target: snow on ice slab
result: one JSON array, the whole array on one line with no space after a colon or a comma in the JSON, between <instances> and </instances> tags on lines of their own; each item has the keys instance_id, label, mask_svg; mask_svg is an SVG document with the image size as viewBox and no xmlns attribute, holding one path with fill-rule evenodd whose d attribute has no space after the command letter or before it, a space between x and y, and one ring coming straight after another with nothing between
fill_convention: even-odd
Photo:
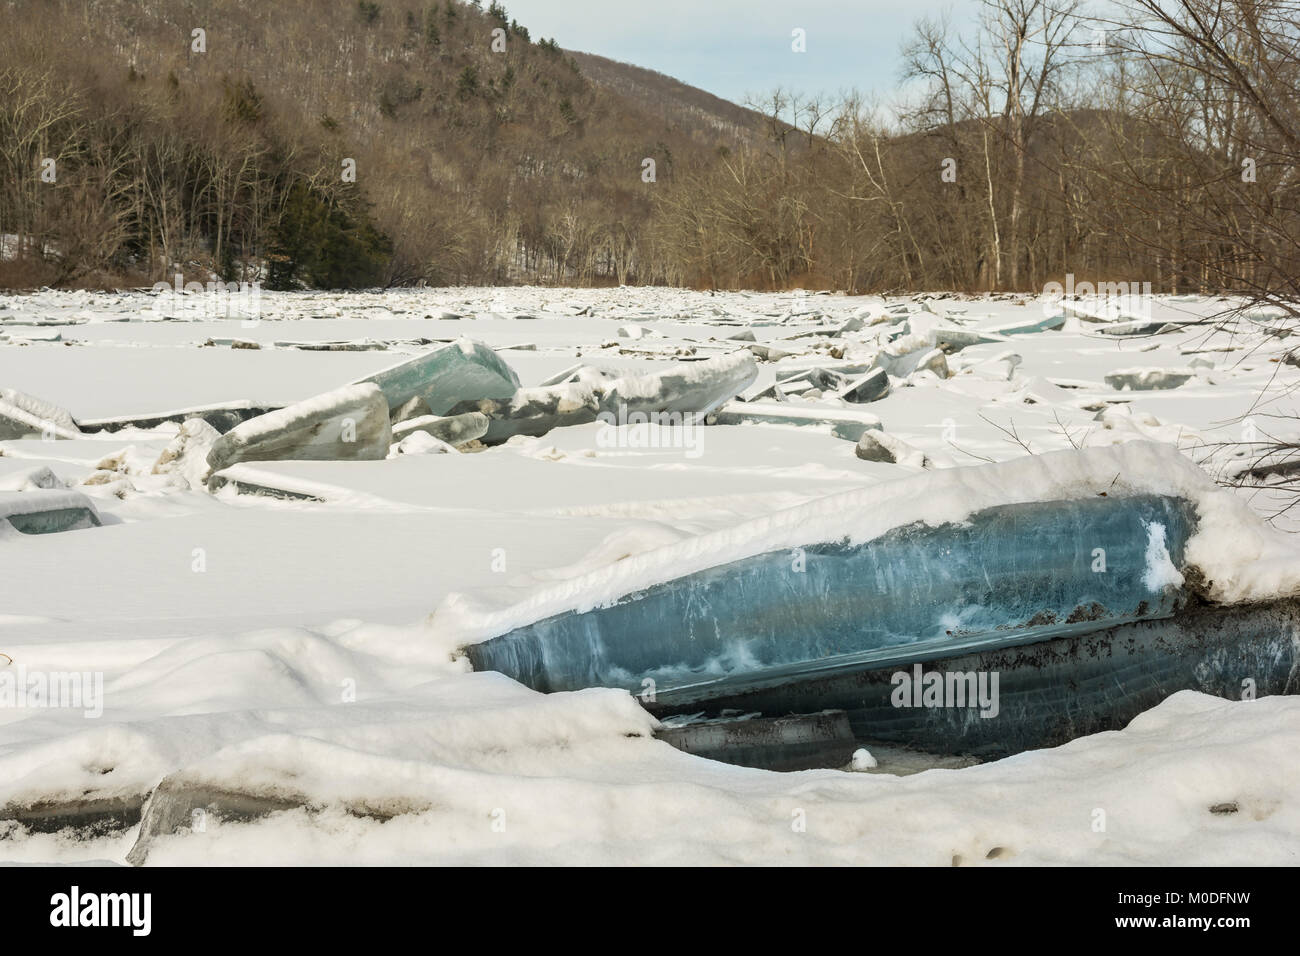
<instances>
[{"instance_id":1,"label":"snow on ice slab","mask_svg":"<svg viewBox=\"0 0 1300 956\"><path fill-rule=\"evenodd\" d=\"M713 418L718 425L736 425L750 423L797 426L829 426L834 437L857 442L865 431L881 429L881 421L876 415L856 410L842 409L810 403L756 401L752 402L733 401L727 403L715 412Z\"/></svg>"},{"instance_id":2,"label":"snow on ice slab","mask_svg":"<svg viewBox=\"0 0 1300 956\"><path fill-rule=\"evenodd\" d=\"M238 462L290 459L326 460L352 460L381 459L386 456L392 437L388 405L378 384L360 384L347 386L244 422L215 440L206 459L213 473Z\"/></svg>"},{"instance_id":3,"label":"snow on ice slab","mask_svg":"<svg viewBox=\"0 0 1300 956\"><path fill-rule=\"evenodd\" d=\"M754 381L758 374L758 368L752 354L745 349L700 362L679 363L666 370L619 378L602 387L600 398L601 410L617 415L621 411L628 413L650 413L654 412L707 414L736 396Z\"/></svg>"},{"instance_id":4,"label":"snow on ice slab","mask_svg":"<svg viewBox=\"0 0 1300 956\"><path fill-rule=\"evenodd\" d=\"M1064 326L1066 319L1064 312L1040 318L1025 320L987 327L982 327L985 332L998 336L1021 335L1060 329Z\"/></svg>"},{"instance_id":5,"label":"snow on ice slab","mask_svg":"<svg viewBox=\"0 0 1300 956\"><path fill-rule=\"evenodd\" d=\"M31 403L19 404L0 398L0 440L10 440L28 437L44 437L50 439L70 439L80 436L75 426L70 428L42 414L39 409L41 405L37 404L35 414L31 409Z\"/></svg>"},{"instance_id":6,"label":"snow on ice slab","mask_svg":"<svg viewBox=\"0 0 1300 956\"><path fill-rule=\"evenodd\" d=\"M24 534L46 534L97 527L101 524L97 510L88 497L76 491L41 488L21 491L0 491L0 522L5 522L15 530Z\"/></svg>"},{"instance_id":7,"label":"snow on ice slab","mask_svg":"<svg viewBox=\"0 0 1300 956\"><path fill-rule=\"evenodd\" d=\"M49 423L62 432L75 434L78 430L77 423L66 409L11 388L2 388L0 392L0 400L20 409L36 419Z\"/></svg>"},{"instance_id":8,"label":"snow on ice slab","mask_svg":"<svg viewBox=\"0 0 1300 956\"><path fill-rule=\"evenodd\" d=\"M954 327L939 326L930 330L929 334L932 345L948 354L955 353L974 345L1009 341L1003 335L979 330Z\"/></svg>"},{"instance_id":9,"label":"snow on ice slab","mask_svg":"<svg viewBox=\"0 0 1300 956\"><path fill-rule=\"evenodd\" d=\"M512 766L524 776L548 764L576 768L606 758L615 740L638 739L644 749L657 722L627 696L596 690L555 697L538 696L496 675L458 675L409 690L401 706L357 701L349 720L318 707L313 722L282 709L246 740L204 748L179 770L163 779L148 803L138 840L127 861L141 863L196 809L205 807L217 818L264 817L267 813L292 807L332 805L380 819L427 812L438 805L447 784L477 778L492 767ZM394 778L391 771L404 762L409 772Z\"/></svg>"},{"instance_id":10,"label":"snow on ice slab","mask_svg":"<svg viewBox=\"0 0 1300 956\"><path fill-rule=\"evenodd\" d=\"M359 383L375 383L381 388L391 410L395 410L416 397L422 398L433 415L446 415L455 405L468 400L509 398L519 387L519 379L511 368L487 345L467 339L461 339L453 344L406 360L361 379Z\"/></svg>"},{"instance_id":11,"label":"snow on ice slab","mask_svg":"<svg viewBox=\"0 0 1300 956\"><path fill-rule=\"evenodd\" d=\"M855 449L856 456L862 460L904 465L909 467L929 469L937 465L922 452L897 438L882 431L865 431L857 443Z\"/></svg>"},{"instance_id":12,"label":"snow on ice slab","mask_svg":"<svg viewBox=\"0 0 1300 956\"><path fill-rule=\"evenodd\" d=\"M166 423L180 424L192 419L200 419L221 433L225 433L245 421L278 410L279 406L267 406L247 400L237 400L210 405L137 415L83 420L80 424L84 432L113 432L128 428L147 430Z\"/></svg>"},{"instance_id":13,"label":"snow on ice slab","mask_svg":"<svg viewBox=\"0 0 1300 956\"><path fill-rule=\"evenodd\" d=\"M883 352L877 357L877 361L888 374L895 377L905 378L919 371L930 371L942 379L949 378L949 372L945 354L941 349L925 347L895 356ZM842 396L850 400L865 401L873 400L866 398L850 398L847 394Z\"/></svg>"},{"instance_id":14,"label":"snow on ice slab","mask_svg":"<svg viewBox=\"0 0 1300 956\"><path fill-rule=\"evenodd\" d=\"M724 527L829 493L860 487L880 467L853 460L852 447L813 430L701 428L703 455L689 460L663 429L664 442L654 442L655 427L642 425L639 447L603 449L600 425L592 424L474 454L402 457L389 461L275 461L234 465L232 471L257 470L256 482L272 487L309 482L308 491L326 498L327 504L300 504L250 496L183 493L96 499L101 512L124 520L91 533L20 538L26 560L6 569L4 613L47 619L22 629L21 641L66 647L93 642L127 648L142 636L205 634L283 624L321 623L344 617L391 623L418 622L449 593L498 587L518 595L537 585L534 576L574 567L611 535L672 532L678 537ZM126 442L5 442L7 452L24 443L30 458L0 457L26 468L45 463L63 480L81 478L108 452L118 452ZM131 441L150 468L169 444L166 438ZM43 453L55 449L73 451L84 466L47 461ZM47 580L56 571L79 586L52 593ZM493 567L493 552L500 547L508 557L505 573ZM193 572L196 547L205 555L204 573ZM0 650L13 653L17 635L9 635ZM611 563L629 552L623 546L600 563ZM454 640L440 651L453 654Z\"/></svg>"}]
</instances>

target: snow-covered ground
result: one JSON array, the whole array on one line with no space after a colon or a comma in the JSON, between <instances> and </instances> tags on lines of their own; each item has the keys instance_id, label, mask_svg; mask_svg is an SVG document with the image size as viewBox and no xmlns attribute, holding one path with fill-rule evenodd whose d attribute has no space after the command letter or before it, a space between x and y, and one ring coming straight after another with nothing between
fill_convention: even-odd
<instances>
[{"instance_id":1,"label":"snow-covered ground","mask_svg":"<svg viewBox=\"0 0 1300 956\"><path fill-rule=\"evenodd\" d=\"M830 424L716 424L698 428L588 423L470 453L392 455L388 460L252 462L237 466L244 481L312 493L313 502L196 489L167 460L180 426L0 442L0 492L22 487L36 467L93 499L103 526L48 535L0 535L0 653L30 671L102 674L102 715L71 708L0 706L0 861L124 860L136 833L77 840L5 823L3 808L140 796L169 774L199 785L290 796L307 806L244 823L215 821L153 842L147 862L1055 863L1282 863L1300 860L1300 697L1231 702L1182 692L1119 731L985 765L904 775L884 755L870 774L826 770L781 774L709 763L652 738L655 722L624 689L542 696L494 673L473 673L457 650L463 609L506 607L627 558L821 498L918 473L920 456L900 464L861 460ZM328 392L440 343L466 337L491 345L529 387L582 363L626 375L761 345L788 354L760 364L753 395L799 369L861 368L887 349L914 354L943 329L985 333L988 341L946 354L942 370L890 365L891 393L865 405L822 394L783 403L801 415L877 416L885 432L944 468L1147 438L1172 444L1215 475L1241 465L1233 443L1300 438L1299 373L1267 315L1216 324L1228 300L1158 297L1143 316L1160 334L1118 336L1102 302L1071 306L1063 329L1012 333L1054 314L1053 304L1027 297L875 299L826 295L508 288L260 295L258 321L204 319L201 307L174 318L148 294L52 293L0 297L0 384L66 408L80 421L241 400L276 406ZM1236 491L1257 513L1272 518L1286 498L1269 489ZM1123 382L1177 386L1131 391Z\"/></svg>"}]
</instances>

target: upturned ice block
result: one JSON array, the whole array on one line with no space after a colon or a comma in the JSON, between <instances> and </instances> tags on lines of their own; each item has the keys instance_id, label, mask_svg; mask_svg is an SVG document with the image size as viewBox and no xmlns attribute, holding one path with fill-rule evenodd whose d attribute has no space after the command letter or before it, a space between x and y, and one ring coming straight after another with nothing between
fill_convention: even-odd
<instances>
[{"instance_id":1,"label":"upturned ice block","mask_svg":"<svg viewBox=\"0 0 1300 956\"><path fill-rule=\"evenodd\" d=\"M44 534L98 527L101 523L97 510L89 498L78 492L62 489L37 489L13 492L0 492L0 521L5 521L16 530L24 534Z\"/></svg>"},{"instance_id":2,"label":"upturned ice block","mask_svg":"<svg viewBox=\"0 0 1300 956\"><path fill-rule=\"evenodd\" d=\"M632 413L672 413L706 415L732 399L752 383L758 377L758 367L752 354L744 349L730 354L698 362L678 363L663 370L642 375L619 378L604 386L599 397L600 410L609 414Z\"/></svg>"},{"instance_id":3,"label":"upturned ice block","mask_svg":"<svg viewBox=\"0 0 1300 956\"><path fill-rule=\"evenodd\" d=\"M444 416L455 406L465 401L488 399L509 399L521 384L514 371L489 346L467 339L461 339L450 345L412 357L364 378L353 384L374 383L381 388L391 410L397 409L415 397L423 398L432 415Z\"/></svg>"},{"instance_id":4,"label":"upturned ice block","mask_svg":"<svg viewBox=\"0 0 1300 956\"><path fill-rule=\"evenodd\" d=\"M1156 495L1001 505L978 511L965 522L938 526L906 525L860 545L829 541L796 550L764 553L679 577L584 612L565 612L466 648L476 668L498 670L542 692L611 685L640 691L647 679L664 690L720 680L792 679L845 660L889 663L1034 641L1054 635L1088 632L1128 621L1169 617L1183 600L1180 572L1185 544L1195 529L1195 508L1181 499Z\"/></svg>"},{"instance_id":5,"label":"upturned ice block","mask_svg":"<svg viewBox=\"0 0 1300 956\"><path fill-rule=\"evenodd\" d=\"M211 472L245 461L290 460L382 460L387 454L392 437L388 405L381 390L374 383L344 387L244 422L216 440L206 459Z\"/></svg>"}]
</instances>

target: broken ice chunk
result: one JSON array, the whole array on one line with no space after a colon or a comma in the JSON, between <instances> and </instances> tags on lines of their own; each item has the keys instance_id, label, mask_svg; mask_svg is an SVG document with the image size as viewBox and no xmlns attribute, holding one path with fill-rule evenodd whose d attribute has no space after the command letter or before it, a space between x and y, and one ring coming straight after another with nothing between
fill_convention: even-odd
<instances>
[{"instance_id":1,"label":"broken ice chunk","mask_svg":"<svg viewBox=\"0 0 1300 956\"><path fill-rule=\"evenodd\" d=\"M600 410L617 414L622 408L629 412L666 412L707 414L734 397L758 377L758 368L754 358L747 349L703 361L675 364L662 371L616 379L603 387L600 399Z\"/></svg>"},{"instance_id":2,"label":"broken ice chunk","mask_svg":"<svg viewBox=\"0 0 1300 956\"><path fill-rule=\"evenodd\" d=\"M861 404L875 401L887 396L890 390L889 376L884 368L877 368L851 382L837 394L837 397L849 402Z\"/></svg>"},{"instance_id":3,"label":"broken ice chunk","mask_svg":"<svg viewBox=\"0 0 1300 956\"><path fill-rule=\"evenodd\" d=\"M929 332L932 345L948 354L952 354L974 345L1006 341L1005 336L990 334L984 331L970 329L943 327L936 327Z\"/></svg>"},{"instance_id":4,"label":"broken ice chunk","mask_svg":"<svg viewBox=\"0 0 1300 956\"><path fill-rule=\"evenodd\" d=\"M564 370L540 382L538 387L542 387L570 383L579 380L579 376L585 373L594 373L602 378L609 377L618 377L610 373L606 373L591 366L579 363Z\"/></svg>"},{"instance_id":5,"label":"broken ice chunk","mask_svg":"<svg viewBox=\"0 0 1300 956\"><path fill-rule=\"evenodd\" d=\"M192 418L183 422L177 435L160 454L152 469L153 474L172 475L173 483L182 487L197 489L204 485L208 472L207 459L212 447L221 437L218 431L201 418Z\"/></svg>"},{"instance_id":6,"label":"broken ice chunk","mask_svg":"<svg viewBox=\"0 0 1300 956\"><path fill-rule=\"evenodd\" d=\"M772 362L776 362L784 358L790 357L793 353L782 350L770 346L755 343L747 346L747 349L757 358L763 361Z\"/></svg>"},{"instance_id":7,"label":"broken ice chunk","mask_svg":"<svg viewBox=\"0 0 1300 956\"><path fill-rule=\"evenodd\" d=\"M779 376L778 383L782 391L789 394L814 388L824 391L832 391L843 388L846 383L845 375L870 371L866 367L859 366L855 367L841 367L835 370L830 370L818 367L804 369ZM800 383L806 383L801 389Z\"/></svg>"},{"instance_id":8,"label":"broken ice chunk","mask_svg":"<svg viewBox=\"0 0 1300 956\"><path fill-rule=\"evenodd\" d=\"M799 402L745 402L735 401L726 404L707 419L710 424L731 425L754 423L801 426L806 425L829 425L834 437L857 442L866 431L881 428L881 421L877 416L863 411Z\"/></svg>"},{"instance_id":9,"label":"broken ice chunk","mask_svg":"<svg viewBox=\"0 0 1300 956\"><path fill-rule=\"evenodd\" d=\"M482 343L464 338L442 348L421 354L359 380L356 384L375 383L381 388L390 409L395 410L417 397L424 400L429 414L443 415L462 402L481 399L507 399L519 388L519 381L514 371L490 348Z\"/></svg>"},{"instance_id":10,"label":"broken ice chunk","mask_svg":"<svg viewBox=\"0 0 1300 956\"><path fill-rule=\"evenodd\" d=\"M428 433L419 430L413 431L394 443L390 450L389 458L405 455L456 454L458 450L452 445L435 437Z\"/></svg>"},{"instance_id":11,"label":"broken ice chunk","mask_svg":"<svg viewBox=\"0 0 1300 956\"><path fill-rule=\"evenodd\" d=\"M1119 322L1102 326L1096 330L1098 334L1112 336L1139 336L1178 331L1183 327L1178 324L1168 323L1162 320L1149 320L1137 319L1131 321Z\"/></svg>"},{"instance_id":12,"label":"broken ice chunk","mask_svg":"<svg viewBox=\"0 0 1300 956\"><path fill-rule=\"evenodd\" d=\"M28 466L0 475L0 491L13 492L46 489L62 489L64 485L48 466Z\"/></svg>"},{"instance_id":13,"label":"broken ice chunk","mask_svg":"<svg viewBox=\"0 0 1300 956\"><path fill-rule=\"evenodd\" d=\"M891 375L897 378L904 378L918 371L930 371L942 378L947 378L949 374L945 353L940 348L922 348L899 354L881 353L876 362Z\"/></svg>"},{"instance_id":14,"label":"broken ice chunk","mask_svg":"<svg viewBox=\"0 0 1300 956\"><path fill-rule=\"evenodd\" d=\"M396 443L417 432L424 433L450 445L463 444L482 437L488 432L490 422L487 416L476 410L466 413L445 417L428 415L411 418L401 422L393 427L393 438Z\"/></svg>"},{"instance_id":15,"label":"broken ice chunk","mask_svg":"<svg viewBox=\"0 0 1300 956\"><path fill-rule=\"evenodd\" d=\"M53 490L42 489L14 492L0 492L0 523L5 521L16 530L24 534L41 534L83 529L100 526L101 521L93 503L84 494L64 489Z\"/></svg>"},{"instance_id":16,"label":"broken ice chunk","mask_svg":"<svg viewBox=\"0 0 1300 956\"><path fill-rule=\"evenodd\" d=\"M1041 377L1032 377L1024 382L1017 393L1021 401L1030 404L1043 404L1047 405L1056 404L1068 406L1076 400L1069 390L1060 387Z\"/></svg>"},{"instance_id":17,"label":"broken ice chunk","mask_svg":"<svg viewBox=\"0 0 1300 956\"><path fill-rule=\"evenodd\" d=\"M865 317L861 315L856 314L846 319L835 329L829 334L833 336L839 336L846 332L861 331L865 325Z\"/></svg>"},{"instance_id":18,"label":"broken ice chunk","mask_svg":"<svg viewBox=\"0 0 1300 956\"><path fill-rule=\"evenodd\" d=\"M83 432L115 432L126 428L151 429L168 422L180 424L192 419L201 419L220 433L224 434L243 422L279 409L279 405L269 405L246 400L237 400L228 402L153 413L84 420L79 423Z\"/></svg>"},{"instance_id":19,"label":"broken ice chunk","mask_svg":"<svg viewBox=\"0 0 1300 956\"><path fill-rule=\"evenodd\" d=\"M624 423L629 415L674 413L704 416L735 396L758 376L758 368L751 354L743 351L699 362L676 363L663 370L635 376L617 377L594 367L577 367L556 377L561 383L532 388L520 388L505 399L486 399L461 402L452 409L453 413L482 412L491 422L482 440L487 444L499 444L516 435L539 437L556 427L591 423L599 417L611 416L613 423Z\"/></svg>"},{"instance_id":20,"label":"broken ice chunk","mask_svg":"<svg viewBox=\"0 0 1300 956\"><path fill-rule=\"evenodd\" d=\"M936 527L919 520L860 543L843 538L706 565L699 551L722 538L691 541L690 569L658 584L637 583L616 598L586 599L567 582L575 607L466 648L475 669L495 669L531 687L548 692L598 685L642 688L647 680L682 703L706 699L720 681L733 689L827 673L838 664L885 666L973 648L985 649L1033 642L1047 635L1084 634L1127 621L1169 618L1184 599L1173 572L1182 565L1186 543L1196 528L1196 507L1187 500L1154 493L1121 498L1095 497L993 506ZM812 698L789 701L794 711L818 709L814 687ZM681 548L674 545L660 551L665 567ZM1097 573L1097 554L1104 554L1108 573ZM607 576L592 575L592 587L605 588ZM650 568L654 553L638 558L638 567Z\"/></svg>"},{"instance_id":21,"label":"broken ice chunk","mask_svg":"<svg viewBox=\"0 0 1300 956\"><path fill-rule=\"evenodd\" d=\"M985 330L998 336L1029 334L1060 329L1065 325L1066 317L1063 311L1035 320L1023 320L996 326Z\"/></svg>"},{"instance_id":22,"label":"broken ice chunk","mask_svg":"<svg viewBox=\"0 0 1300 956\"><path fill-rule=\"evenodd\" d=\"M378 460L386 457L392 437L388 403L378 384L367 383L346 386L245 422L219 438L213 445L206 462L213 473L241 461L289 460Z\"/></svg>"},{"instance_id":23,"label":"broken ice chunk","mask_svg":"<svg viewBox=\"0 0 1300 956\"><path fill-rule=\"evenodd\" d=\"M1195 372L1182 369L1130 368L1117 370L1104 376L1106 384L1117 390L1160 390L1178 388L1194 377Z\"/></svg>"},{"instance_id":24,"label":"broken ice chunk","mask_svg":"<svg viewBox=\"0 0 1300 956\"><path fill-rule=\"evenodd\" d=\"M574 383L544 387L518 389L511 398L502 400L488 399L458 404L452 411L459 417L478 415L487 419L488 425L480 439L486 444L499 444L516 435L539 437L556 427L595 422L600 406L596 392L588 385Z\"/></svg>"},{"instance_id":25,"label":"broken ice chunk","mask_svg":"<svg viewBox=\"0 0 1300 956\"><path fill-rule=\"evenodd\" d=\"M934 463L920 450L893 436L880 431L865 431L859 440L855 449L856 456L861 460L898 464L926 469L934 467Z\"/></svg>"},{"instance_id":26,"label":"broken ice chunk","mask_svg":"<svg viewBox=\"0 0 1300 956\"><path fill-rule=\"evenodd\" d=\"M1007 350L985 359L979 359L961 371L971 373L983 379L995 381L1011 381L1015 375L1016 370L1023 362L1023 357L1013 351Z\"/></svg>"},{"instance_id":27,"label":"broken ice chunk","mask_svg":"<svg viewBox=\"0 0 1300 956\"><path fill-rule=\"evenodd\" d=\"M65 410L10 389L0 390L0 440L7 440L34 437L49 439L72 439L80 437L80 431Z\"/></svg>"},{"instance_id":28,"label":"broken ice chunk","mask_svg":"<svg viewBox=\"0 0 1300 956\"><path fill-rule=\"evenodd\" d=\"M430 416L432 414L422 397L416 396L391 411L390 417L392 424L395 426L402 422L417 418Z\"/></svg>"},{"instance_id":29,"label":"broken ice chunk","mask_svg":"<svg viewBox=\"0 0 1300 956\"><path fill-rule=\"evenodd\" d=\"M66 432L75 434L79 432L78 426L70 412L59 406L11 388L2 388L0 392L0 400L21 409L37 419L47 422Z\"/></svg>"}]
</instances>

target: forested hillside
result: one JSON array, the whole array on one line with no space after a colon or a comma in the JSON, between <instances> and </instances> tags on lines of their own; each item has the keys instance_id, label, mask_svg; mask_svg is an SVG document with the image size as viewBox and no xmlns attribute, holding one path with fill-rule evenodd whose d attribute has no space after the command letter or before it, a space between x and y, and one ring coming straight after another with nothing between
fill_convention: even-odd
<instances>
[{"instance_id":1,"label":"forested hillside","mask_svg":"<svg viewBox=\"0 0 1300 956\"><path fill-rule=\"evenodd\" d=\"M270 262L270 284L367 285L414 281L495 283L517 281L617 282L651 279L656 267L637 248L651 211L650 190L684 166L711 160L717 148L737 145L737 129L691 116L681 123L589 80L554 40L534 37L497 4L366 2L248 4L231 0L119 0L19 2L1 6L0 57L0 231L20 237L20 261L6 263L6 279L16 284L96 282L136 274L142 281L196 263L233 277L264 257ZM654 184L642 175L646 158L655 160ZM40 175L52 159L54 180Z\"/></svg>"},{"instance_id":2,"label":"forested hillside","mask_svg":"<svg viewBox=\"0 0 1300 956\"><path fill-rule=\"evenodd\" d=\"M774 91L750 110L668 77L533 36L498 3L288 0L260 6L232 0L8 0L0 33L0 281L11 286L120 284L209 269L226 277L258 276L273 287L411 284L664 284L703 287L1025 290L1065 278L1149 283L1160 291L1236 289L1295 297L1300 286L1300 7L1295 0L1116 0L1102 21L1071 0L984 0L973 32L923 20L899 45L905 95L889 110L858 94L834 100Z\"/></svg>"}]
</instances>

